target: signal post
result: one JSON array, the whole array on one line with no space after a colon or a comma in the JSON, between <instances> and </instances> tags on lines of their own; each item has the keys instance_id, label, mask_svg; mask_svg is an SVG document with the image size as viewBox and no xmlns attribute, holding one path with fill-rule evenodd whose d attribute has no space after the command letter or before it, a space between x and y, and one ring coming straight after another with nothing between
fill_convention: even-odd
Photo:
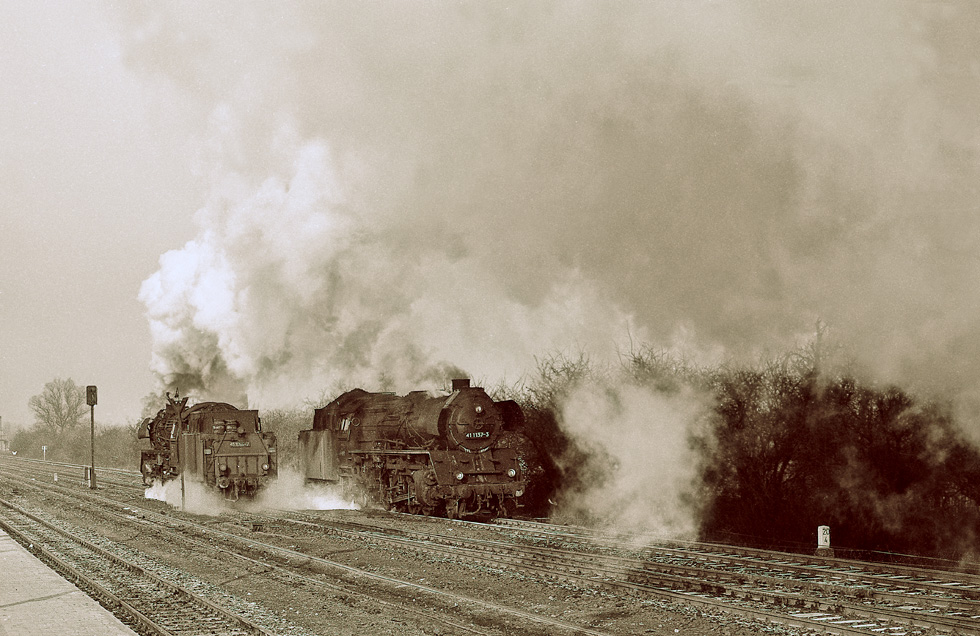
<instances>
[{"instance_id":1,"label":"signal post","mask_svg":"<svg viewBox=\"0 0 980 636\"><path fill-rule=\"evenodd\" d=\"M86 399L87 403L90 407L91 415L91 464L89 472L90 489L96 489L95 463L94 416L94 407L97 403L97 386L93 385L86 386Z\"/></svg>"}]
</instances>

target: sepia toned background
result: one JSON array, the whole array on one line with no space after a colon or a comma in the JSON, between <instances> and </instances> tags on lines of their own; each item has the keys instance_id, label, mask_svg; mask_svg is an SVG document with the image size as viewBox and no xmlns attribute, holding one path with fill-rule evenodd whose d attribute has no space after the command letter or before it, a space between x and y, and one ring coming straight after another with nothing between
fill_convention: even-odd
<instances>
[{"instance_id":1,"label":"sepia toned background","mask_svg":"<svg viewBox=\"0 0 980 636\"><path fill-rule=\"evenodd\" d=\"M948 394L971 432L980 438L976 393L980 374L980 216L977 203L980 83L980 10L973 2L779 3L734 2L540 3L509 8L478 3L231 3L202 7L197 3L5 2L0 9L0 409L4 423L29 424L28 400L55 376L100 386L100 418L121 424L138 418L144 396L165 387L228 400L246 396L252 409L288 406L352 385L394 390L433 387L458 370L488 384L518 381L540 356L561 350L611 361L638 342L709 363L792 349L824 327L870 378Z\"/></svg>"}]
</instances>

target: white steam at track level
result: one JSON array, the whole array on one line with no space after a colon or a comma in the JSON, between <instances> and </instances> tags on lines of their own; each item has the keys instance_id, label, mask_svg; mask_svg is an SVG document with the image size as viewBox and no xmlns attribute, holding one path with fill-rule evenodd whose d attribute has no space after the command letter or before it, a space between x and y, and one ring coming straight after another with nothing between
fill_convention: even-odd
<instances>
[{"instance_id":1,"label":"white steam at track level","mask_svg":"<svg viewBox=\"0 0 980 636\"><path fill-rule=\"evenodd\" d=\"M178 478L162 483L157 481L145 490L144 498L162 501L175 508L195 514L216 515L233 509L248 512L258 512L270 510L358 510L359 506L343 497L337 487L326 485L304 484L303 476L294 471L285 470L252 500L227 501L217 490L207 487L199 481L185 479L183 485Z\"/></svg>"},{"instance_id":2,"label":"white steam at track level","mask_svg":"<svg viewBox=\"0 0 980 636\"><path fill-rule=\"evenodd\" d=\"M153 367L166 385L248 397L253 407L266 408L357 383L400 391L442 382L450 366L491 382L516 379L544 352L575 349L606 357L628 337L651 344L735 356L788 347L822 319L878 377L899 382L930 382L961 392L980 385L980 258L980 123L977 119L980 7L975 3L794 4L784 10L751 2L527 5L518 10L474 5L237 5L234 10L135 9L124 15L130 66L174 83L209 115L196 162L212 193L198 213L195 239L166 255L141 290L154 338Z\"/></svg>"}]
</instances>

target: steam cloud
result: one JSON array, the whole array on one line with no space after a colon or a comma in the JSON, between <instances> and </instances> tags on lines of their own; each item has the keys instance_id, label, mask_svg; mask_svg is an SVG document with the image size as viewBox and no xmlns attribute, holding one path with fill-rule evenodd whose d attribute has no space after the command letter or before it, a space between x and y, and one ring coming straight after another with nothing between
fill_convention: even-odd
<instances>
[{"instance_id":1,"label":"steam cloud","mask_svg":"<svg viewBox=\"0 0 980 636\"><path fill-rule=\"evenodd\" d=\"M195 479L180 480L176 479L165 482L156 481L144 491L145 498L162 501L175 508L199 515L215 515L237 509L248 512L262 512L272 510L357 510L360 506L343 498L339 488L327 485L305 484L303 475L288 469L282 472L263 489L258 494L254 500L226 501L220 493Z\"/></svg>"},{"instance_id":2,"label":"steam cloud","mask_svg":"<svg viewBox=\"0 0 980 636\"><path fill-rule=\"evenodd\" d=\"M168 382L218 395L247 393L251 401L266 406L312 396L342 383L386 384L399 390L440 385L453 364L489 374L521 373L530 359L527 352L574 342L612 348L602 341L610 323L625 331L627 320L615 307L598 308L605 300L596 287L573 273L566 274L531 305L511 297L492 271L473 258L388 244L404 238L382 236L339 201L325 146L317 141L300 146L289 178L271 177L251 191L238 174L228 177L208 206L199 212L200 237L161 258L161 270L144 283L140 296L147 305L155 344L153 367Z\"/></svg>"},{"instance_id":3,"label":"steam cloud","mask_svg":"<svg viewBox=\"0 0 980 636\"><path fill-rule=\"evenodd\" d=\"M696 481L698 466L697 458L687 441L706 411L707 401L689 392L668 396L638 386L602 387L589 383L577 388L563 406L563 419L566 430L583 449L612 459L612 467L601 477L602 485L571 494L572 498L566 505L583 510L605 525L629 532L641 530L661 536L693 538L696 534L695 518L698 513L691 487Z\"/></svg>"},{"instance_id":4,"label":"steam cloud","mask_svg":"<svg viewBox=\"0 0 980 636\"><path fill-rule=\"evenodd\" d=\"M154 338L153 367L164 382L217 393L246 392L253 407L266 408L356 383L402 391L441 382L451 367L488 380L517 379L540 353L577 347L608 358L627 336L657 345L737 357L792 346L821 319L878 378L969 395L980 375L978 160L980 81L980 4L800 4L641 2L524 5L517 9L482 5L333 3L323 6L246 3L220 9L187 4L142 6L122 16L131 67L174 83L209 116L196 156L201 175L211 183L211 197L197 214L197 238L160 258L160 268L141 288ZM643 418L630 418L638 439L650 434Z\"/></svg>"}]
</instances>

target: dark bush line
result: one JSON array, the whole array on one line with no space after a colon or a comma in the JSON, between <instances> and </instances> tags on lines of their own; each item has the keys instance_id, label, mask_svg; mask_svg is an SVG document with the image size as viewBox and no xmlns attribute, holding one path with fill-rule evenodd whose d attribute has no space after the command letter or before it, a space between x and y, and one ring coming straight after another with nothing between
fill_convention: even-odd
<instances>
[{"instance_id":1,"label":"dark bush line","mask_svg":"<svg viewBox=\"0 0 980 636\"><path fill-rule=\"evenodd\" d=\"M672 393L687 385L708 395L712 406L707 427L689 438L700 460L698 483L691 484L701 539L800 551L814 550L818 525L832 526L832 545L864 554L881 553L913 554L956 560L974 556L980 547L980 451L968 441L954 419L950 405L912 395L899 387L864 384L847 373L823 371L813 347L757 366L726 366L715 369L695 368L665 354L644 349L628 355L616 379L637 383L659 393ZM581 382L591 381L596 375L586 360L558 355L541 363L538 376L513 394L527 412L527 434L547 457L534 504L562 499L562 494L594 486L606 458L587 454L561 428L561 400Z\"/></svg>"}]
</instances>

